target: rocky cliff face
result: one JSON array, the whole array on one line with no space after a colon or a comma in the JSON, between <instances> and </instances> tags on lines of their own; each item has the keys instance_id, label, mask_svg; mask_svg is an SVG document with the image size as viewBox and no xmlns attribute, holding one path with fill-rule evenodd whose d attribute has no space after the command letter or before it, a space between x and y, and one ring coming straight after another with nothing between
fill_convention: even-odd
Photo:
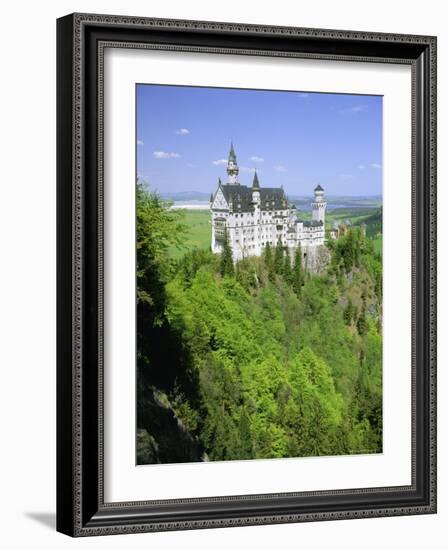
<instances>
[{"instance_id":1,"label":"rocky cliff face","mask_svg":"<svg viewBox=\"0 0 448 550\"><path fill-rule=\"evenodd\" d=\"M329 249L324 245L321 246L309 247L302 249L303 265L306 271L314 274L323 275L326 271L331 259L331 255Z\"/></svg>"},{"instance_id":2,"label":"rocky cliff face","mask_svg":"<svg viewBox=\"0 0 448 550\"><path fill-rule=\"evenodd\" d=\"M174 411L165 395L150 387L144 390L144 394L139 397L139 421L140 425L137 431L137 464L143 464L193 462L206 461L207 457L198 442L192 437Z\"/></svg>"}]
</instances>

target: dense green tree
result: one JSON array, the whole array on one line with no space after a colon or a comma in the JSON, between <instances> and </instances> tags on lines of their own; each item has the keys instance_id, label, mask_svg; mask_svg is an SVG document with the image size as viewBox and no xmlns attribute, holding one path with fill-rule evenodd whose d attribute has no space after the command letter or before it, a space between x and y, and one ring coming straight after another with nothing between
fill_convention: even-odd
<instances>
[{"instance_id":1,"label":"dense green tree","mask_svg":"<svg viewBox=\"0 0 448 550\"><path fill-rule=\"evenodd\" d=\"M254 457L253 444L251 430L251 423L250 418L246 410L244 406L241 410L239 418L239 436L240 446L239 459L249 459Z\"/></svg>"},{"instance_id":2,"label":"dense green tree","mask_svg":"<svg viewBox=\"0 0 448 550\"><path fill-rule=\"evenodd\" d=\"M173 265L168 256L170 246L182 247L182 235L185 229L182 212L169 209L170 205L142 184L138 184L136 191L136 243L137 265L136 273L137 283L137 364L141 379L145 379L147 383L156 383L166 388L173 386L176 377L183 376L188 368L185 364L180 365L180 358L171 361L170 352L164 354L170 360L169 367L162 371L157 369L156 363L163 353L163 347L167 346L171 350L179 336L173 332L165 315L167 302L165 286L173 273ZM186 356L182 357L188 362Z\"/></svg>"},{"instance_id":3,"label":"dense green tree","mask_svg":"<svg viewBox=\"0 0 448 550\"><path fill-rule=\"evenodd\" d=\"M279 275L283 274L284 262L284 248L279 238L275 249L274 260L274 270L277 275Z\"/></svg>"},{"instance_id":4,"label":"dense green tree","mask_svg":"<svg viewBox=\"0 0 448 550\"><path fill-rule=\"evenodd\" d=\"M349 327L354 320L355 312L355 308L353 304L351 299L349 297L347 305L344 311L344 320Z\"/></svg>"},{"instance_id":5,"label":"dense green tree","mask_svg":"<svg viewBox=\"0 0 448 550\"><path fill-rule=\"evenodd\" d=\"M143 184L138 184L136 191L136 227L137 279L137 301L151 306L155 321L160 312L159 302L163 292L163 285L171 272L171 265L168 259L167 253L170 246L182 247L182 237L185 227L181 211L171 210L170 205L165 202L155 193L150 192Z\"/></svg>"},{"instance_id":6,"label":"dense green tree","mask_svg":"<svg viewBox=\"0 0 448 550\"><path fill-rule=\"evenodd\" d=\"M363 303L360 314L357 321L357 328L359 335L363 335L366 331L367 326L366 313L366 307L365 303Z\"/></svg>"},{"instance_id":7,"label":"dense green tree","mask_svg":"<svg viewBox=\"0 0 448 550\"><path fill-rule=\"evenodd\" d=\"M225 229L223 247L223 251L221 255L220 272L222 276L234 276L235 273L233 260L232 251L229 243L227 229Z\"/></svg>"},{"instance_id":8,"label":"dense green tree","mask_svg":"<svg viewBox=\"0 0 448 550\"><path fill-rule=\"evenodd\" d=\"M221 256L215 256L208 251L189 250L177 262L170 259L168 250L185 242L182 215L143 188L137 191L137 231L138 419L137 447L139 463L201 460L203 456L217 460L382 452L382 417L381 258L373 251L369 237L364 238L356 228L330 245L331 263L327 273L321 276L304 273L301 249L297 250L292 263L287 249L266 247L261 258L250 257L234 264L226 234L225 250ZM359 317L354 303L361 304Z\"/></svg>"},{"instance_id":9,"label":"dense green tree","mask_svg":"<svg viewBox=\"0 0 448 550\"><path fill-rule=\"evenodd\" d=\"M172 326L166 314L168 303L166 286L177 271L168 253L171 246L182 248L182 239L185 229L182 212L171 209L169 204L143 184L138 184L136 192L136 216L137 220L136 243L137 265L136 273L137 283L137 424L138 431L137 448L139 463L149 463L162 461L182 462L201 459L201 444L184 432L173 418L173 410L169 406L169 402L161 401L159 395L169 395L175 397L176 388L181 387L188 396L188 402L193 409L199 407L197 374L192 363L192 357L188 349L179 354L182 340L182 331ZM165 435L166 431L170 433L169 439Z\"/></svg>"},{"instance_id":10,"label":"dense green tree","mask_svg":"<svg viewBox=\"0 0 448 550\"><path fill-rule=\"evenodd\" d=\"M302 254L300 242L297 247L295 252L293 269L292 278L292 285L295 292L297 296L301 296L302 287L304 280L303 274L302 259Z\"/></svg>"},{"instance_id":11,"label":"dense green tree","mask_svg":"<svg viewBox=\"0 0 448 550\"><path fill-rule=\"evenodd\" d=\"M362 305L360 314L357 320L357 328L358 332L361 336L366 332L367 328L366 302L367 294L366 295L366 290L364 287L361 294Z\"/></svg>"},{"instance_id":12,"label":"dense green tree","mask_svg":"<svg viewBox=\"0 0 448 550\"><path fill-rule=\"evenodd\" d=\"M284 258L283 272L283 276L286 282L292 285L293 281L293 273L291 263L291 258L290 256L288 247L285 247Z\"/></svg>"},{"instance_id":13,"label":"dense green tree","mask_svg":"<svg viewBox=\"0 0 448 550\"><path fill-rule=\"evenodd\" d=\"M272 266L272 252L271 247L269 242L267 242L264 249L264 262L267 270L270 270Z\"/></svg>"},{"instance_id":14,"label":"dense green tree","mask_svg":"<svg viewBox=\"0 0 448 550\"><path fill-rule=\"evenodd\" d=\"M174 269L182 272L185 285L190 285L200 266L215 264L215 257L207 250L195 248L190 251L187 251L178 262L174 265Z\"/></svg>"}]
</instances>

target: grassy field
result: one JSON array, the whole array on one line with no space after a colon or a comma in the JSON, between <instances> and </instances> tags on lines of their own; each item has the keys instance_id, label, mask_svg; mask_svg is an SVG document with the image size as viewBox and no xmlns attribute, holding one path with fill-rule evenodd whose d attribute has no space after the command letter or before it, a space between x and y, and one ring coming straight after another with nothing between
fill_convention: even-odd
<instances>
[{"instance_id":1,"label":"grassy field","mask_svg":"<svg viewBox=\"0 0 448 550\"><path fill-rule=\"evenodd\" d=\"M326 210L326 221L330 222L337 221L342 221L348 219L354 224L359 221L360 221L369 216L375 211L375 209L367 208L340 208L333 210Z\"/></svg>"},{"instance_id":2,"label":"grassy field","mask_svg":"<svg viewBox=\"0 0 448 550\"><path fill-rule=\"evenodd\" d=\"M183 243L185 248L181 249L173 247L170 250L170 255L174 258L179 258L184 254L186 250L190 250L194 248L207 249L211 246L211 235L210 212L209 210L183 210L184 214L184 218L183 222L187 227L187 234Z\"/></svg>"},{"instance_id":3,"label":"grassy field","mask_svg":"<svg viewBox=\"0 0 448 550\"><path fill-rule=\"evenodd\" d=\"M373 239L373 243L375 251L376 252L380 254L382 254L382 244L383 246L382 239L382 235L381 235Z\"/></svg>"}]
</instances>

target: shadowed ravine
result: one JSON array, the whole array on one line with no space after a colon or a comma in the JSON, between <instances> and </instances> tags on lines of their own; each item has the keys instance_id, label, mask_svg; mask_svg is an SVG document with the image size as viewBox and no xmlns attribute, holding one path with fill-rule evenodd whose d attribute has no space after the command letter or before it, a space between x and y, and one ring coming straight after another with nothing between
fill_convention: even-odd
<instances>
[{"instance_id":1,"label":"shadowed ravine","mask_svg":"<svg viewBox=\"0 0 448 550\"><path fill-rule=\"evenodd\" d=\"M150 387L142 392L139 420L141 425L147 427L138 429L137 438L137 464L164 463L195 462L204 461L205 457L204 453L200 446L188 432L182 422L177 416L164 395Z\"/></svg>"}]
</instances>

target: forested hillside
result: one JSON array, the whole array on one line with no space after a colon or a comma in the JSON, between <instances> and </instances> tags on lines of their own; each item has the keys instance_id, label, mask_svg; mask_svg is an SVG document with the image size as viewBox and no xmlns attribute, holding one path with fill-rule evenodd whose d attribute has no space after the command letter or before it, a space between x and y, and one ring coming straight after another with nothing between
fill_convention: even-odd
<instances>
[{"instance_id":1,"label":"forested hillside","mask_svg":"<svg viewBox=\"0 0 448 550\"><path fill-rule=\"evenodd\" d=\"M382 209L378 209L371 214L358 221L355 221L355 225L365 224L366 228L366 232L368 237L374 237L382 233Z\"/></svg>"},{"instance_id":2,"label":"forested hillside","mask_svg":"<svg viewBox=\"0 0 448 550\"><path fill-rule=\"evenodd\" d=\"M168 208L160 198L139 186L137 193L137 318L138 409L137 452L138 464L154 463L327 455L382 452L382 409L381 260L374 250L370 239L355 227L344 237L330 243L331 261L325 276L310 275L303 270L300 252L291 259L281 247L267 248L262 258L250 258L233 265L229 246L220 257L203 250L187 250L176 260L167 253L174 246L181 248L186 239L182 213Z\"/></svg>"}]
</instances>

